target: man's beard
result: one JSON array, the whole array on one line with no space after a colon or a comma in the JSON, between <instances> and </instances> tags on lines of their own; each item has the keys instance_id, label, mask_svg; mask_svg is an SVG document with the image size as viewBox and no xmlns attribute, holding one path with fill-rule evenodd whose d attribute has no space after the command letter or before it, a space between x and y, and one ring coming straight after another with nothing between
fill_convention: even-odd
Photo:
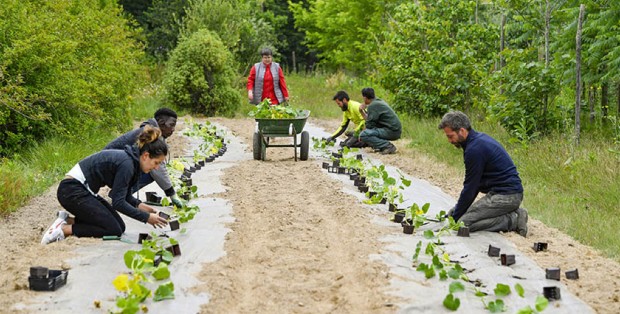
<instances>
[{"instance_id":1,"label":"man's beard","mask_svg":"<svg viewBox=\"0 0 620 314\"><path fill-rule=\"evenodd\" d=\"M458 135L458 140L457 142L453 144L456 148L462 148L462 143L466 142L465 141L465 138L460 135Z\"/></svg>"},{"instance_id":2,"label":"man's beard","mask_svg":"<svg viewBox=\"0 0 620 314\"><path fill-rule=\"evenodd\" d=\"M343 112L348 110L348 105L347 104L343 104L341 108L341 109Z\"/></svg>"}]
</instances>

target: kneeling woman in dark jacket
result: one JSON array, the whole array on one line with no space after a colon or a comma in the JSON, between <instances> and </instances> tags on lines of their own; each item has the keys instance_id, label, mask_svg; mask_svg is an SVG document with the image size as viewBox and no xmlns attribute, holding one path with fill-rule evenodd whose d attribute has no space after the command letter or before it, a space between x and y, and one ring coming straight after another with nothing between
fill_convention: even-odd
<instances>
[{"instance_id":1,"label":"kneeling woman in dark jacket","mask_svg":"<svg viewBox=\"0 0 620 314\"><path fill-rule=\"evenodd\" d=\"M125 225L118 212L132 218L161 228L167 224L166 220L158 215L155 210L132 196L132 187L137 184L141 172L146 173L158 168L168 153L167 145L160 138L161 131L157 128L146 126L140 135L137 143L132 146L126 146L124 150L104 150L89 156L82 160L71 169L59 185L57 195L60 204L69 212L75 216L74 223L69 225L66 221L68 216L68 212L60 212L57 218L43 236L41 243L46 244L61 240L70 235L74 235L78 237L100 237L112 235L119 236L125 231ZM102 186L107 186L111 188L109 195L113 204L109 203L97 194Z\"/></svg>"}]
</instances>

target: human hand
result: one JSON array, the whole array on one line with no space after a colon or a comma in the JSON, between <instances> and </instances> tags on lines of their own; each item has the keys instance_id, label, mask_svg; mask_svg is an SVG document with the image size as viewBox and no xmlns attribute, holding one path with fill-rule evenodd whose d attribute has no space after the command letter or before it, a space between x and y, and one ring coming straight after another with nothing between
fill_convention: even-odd
<instances>
[{"instance_id":1,"label":"human hand","mask_svg":"<svg viewBox=\"0 0 620 314\"><path fill-rule=\"evenodd\" d=\"M248 90L248 98L250 101L253 100L253 92L252 90Z\"/></svg>"},{"instance_id":2,"label":"human hand","mask_svg":"<svg viewBox=\"0 0 620 314\"><path fill-rule=\"evenodd\" d=\"M156 213L150 213L147 222L155 227L162 228L168 224L167 220L165 218L161 217Z\"/></svg>"},{"instance_id":3,"label":"human hand","mask_svg":"<svg viewBox=\"0 0 620 314\"><path fill-rule=\"evenodd\" d=\"M140 203L138 206L138 209L144 212L149 213L156 213L155 209L152 207L144 203Z\"/></svg>"},{"instance_id":4,"label":"human hand","mask_svg":"<svg viewBox=\"0 0 620 314\"><path fill-rule=\"evenodd\" d=\"M447 218L451 216L453 216L454 211L454 207L449 210L448 211L445 216L445 218Z\"/></svg>"},{"instance_id":5,"label":"human hand","mask_svg":"<svg viewBox=\"0 0 620 314\"><path fill-rule=\"evenodd\" d=\"M170 198L174 206L176 206L178 208L183 208L185 206L185 202L180 199L177 195L174 195L170 197Z\"/></svg>"}]
</instances>

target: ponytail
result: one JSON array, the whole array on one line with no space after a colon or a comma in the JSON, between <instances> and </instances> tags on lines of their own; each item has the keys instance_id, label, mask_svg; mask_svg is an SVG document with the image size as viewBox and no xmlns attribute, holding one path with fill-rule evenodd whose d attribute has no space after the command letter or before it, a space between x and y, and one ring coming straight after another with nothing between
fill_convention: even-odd
<instances>
[{"instance_id":1,"label":"ponytail","mask_svg":"<svg viewBox=\"0 0 620 314\"><path fill-rule=\"evenodd\" d=\"M153 127L149 125L145 125L143 129L138 138L138 142L137 142L141 156L144 152L148 152L151 158L156 158L162 155L167 155L168 151L168 148L166 144L161 138L161 131L159 128Z\"/></svg>"}]
</instances>

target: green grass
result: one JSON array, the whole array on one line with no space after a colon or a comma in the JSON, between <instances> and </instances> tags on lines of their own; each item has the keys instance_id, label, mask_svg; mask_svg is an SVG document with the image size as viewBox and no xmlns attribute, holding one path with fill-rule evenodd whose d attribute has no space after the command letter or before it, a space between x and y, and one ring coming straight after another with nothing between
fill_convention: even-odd
<instances>
[{"instance_id":1,"label":"green grass","mask_svg":"<svg viewBox=\"0 0 620 314\"><path fill-rule=\"evenodd\" d=\"M505 146L518 167L525 189L524 205L533 217L570 235L582 243L595 247L611 258L620 261L620 218L620 153L620 148L608 134L583 133L579 147L574 146L570 134L555 134L523 145L511 142L510 137L499 125L474 118L474 129L491 135ZM361 87L372 86L377 92L377 96L390 101L389 95L372 84L341 77L287 75L287 82L290 87L293 105L312 110L312 116L320 118L338 118L342 115L331 99L338 89L344 89L348 91L352 99L360 101ZM462 151L455 148L447 142L444 134L438 128L439 118L430 119L400 115L403 125L403 137L411 140L411 145L416 151L441 160L454 169L463 170Z\"/></svg>"}]
</instances>

